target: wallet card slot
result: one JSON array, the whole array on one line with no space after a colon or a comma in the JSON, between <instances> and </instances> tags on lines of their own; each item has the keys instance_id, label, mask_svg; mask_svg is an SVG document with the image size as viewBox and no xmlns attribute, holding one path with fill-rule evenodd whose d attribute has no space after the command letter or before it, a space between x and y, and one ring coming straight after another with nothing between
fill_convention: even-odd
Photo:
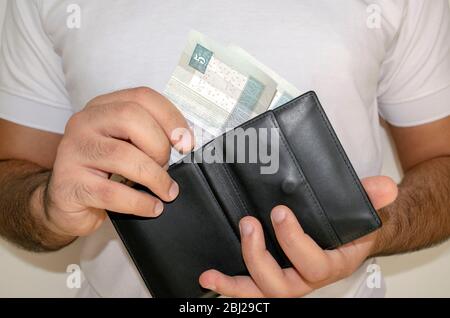
<instances>
[{"instance_id":1,"label":"wallet card slot","mask_svg":"<svg viewBox=\"0 0 450 318\"><path fill-rule=\"evenodd\" d=\"M233 138L228 134L224 134L203 147L201 154L206 157L206 154L217 153L223 160L217 163L212 162L199 164L200 167L228 218L238 238L240 238L239 227L239 221L244 217L249 215L258 217L257 208L252 202L243 183L237 177L232 169L233 161L236 162L234 157L231 163L226 161L228 147L227 138ZM267 248L271 251L276 258L285 262L284 255L273 238L274 234L270 234L271 228L265 231ZM238 149L234 139L232 149ZM197 156L201 153L197 151Z\"/></svg>"},{"instance_id":2,"label":"wallet card slot","mask_svg":"<svg viewBox=\"0 0 450 318\"><path fill-rule=\"evenodd\" d=\"M230 223L237 237L240 238L239 229L239 223L240 219L250 214L249 213L249 205L245 198L242 197L242 190L232 177L226 163L199 163L198 165L204 175ZM217 148L215 144L211 143L204 148L208 152L213 146L217 150L221 151L221 147Z\"/></svg>"},{"instance_id":3,"label":"wallet card slot","mask_svg":"<svg viewBox=\"0 0 450 318\"><path fill-rule=\"evenodd\" d=\"M298 172L301 176L304 181L305 181L304 188L309 195L315 207L317 213L323 221L323 225L327 230L329 238L328 239L333 242L333 246L340 245L341 243L337 234L333 226L324 210L319 201L307 178L304 173L300 163L292 149L282 129L279 125L275 117L272 112L270 117L274 124L279 129L280 135L280 139L285 149L290 155L297 168Z\"/></svg>"},{"instance_id":4,"label":"wallet card slot","mask_svg":"<svg viewBox=\"0 0 450 318\"><path fill-rule=\"evenodd\" d=\"M258 132L258 146L268 143L265 148L270 150L272 139L270 129L274 129L280 133L277 137L279 150L278 154L279 166L276 172L269 174L261 174L263 163L259 160L255 163L250 162L240 163L236 160L225 165L231 172L229 177L233 179L235 183L240 185L241 194L249 204L250 214L258 218L261 222L266 234L267 247L284 266L290 265L288 261L277 242L270 217L270 212L274 206L283 204L291 208L297 216L305 231L313 237L317 238L319 244L324 247L338 245L339 241L316 196L312 190L306 177L293 152L278 125L272 112L268 112L263 116L259 116L257 120L251 121L243 125L244 129L252 128L259 132L263 129L269 130L265 135L266 139L261 139ZM251 151L247 148L239 151Z\"/></svg>"}]
</instances>

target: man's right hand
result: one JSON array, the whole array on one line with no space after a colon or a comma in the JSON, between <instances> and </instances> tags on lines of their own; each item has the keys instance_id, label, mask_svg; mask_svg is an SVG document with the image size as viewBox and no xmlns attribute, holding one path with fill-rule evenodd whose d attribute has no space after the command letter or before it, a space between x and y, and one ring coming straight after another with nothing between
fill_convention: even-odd
<instances>
[{"instance_id":1,"label":"man's right hand","mask_svg":"<svg viewBox=\"0 0 450 318\"><path fill-rule=\"evenodd\" d=\"M146 217L156 217L163 212L163 204L158 197L165 201L171 201L177 197L179 191L178 184L167 174L167 165L172 145L180 152L189 152L193 147L193 135L181 113L163 96L148 88L135 88L100 96L90 101L83 110L73 115L66 126L65 133L58 148L52 174L46 189L42 189L41 193L45 207L47 227L56 234L72 237L88 235L97 229L106 217L106 210ZM123 184L108 179L111 174L117 174L149 188L157 197L133 189Z\"/></svg>"}]
</instances>

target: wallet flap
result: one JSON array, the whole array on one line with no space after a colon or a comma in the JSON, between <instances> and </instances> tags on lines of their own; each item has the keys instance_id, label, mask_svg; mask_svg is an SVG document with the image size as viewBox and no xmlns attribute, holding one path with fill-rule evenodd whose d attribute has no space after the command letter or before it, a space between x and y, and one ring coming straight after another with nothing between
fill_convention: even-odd
<instances>
[{"instance_id":1,"label":"wallet flap","mask_svg":"<svg viewBox=\"0 0 450 318\"><path fill-rule=\"evenodd\" d=\"M160 297L200 297L207 293L199 286L198 279L203 271L214 268L230 274L244 274L246 270L241 254L239 241L224 213L217 201L199 168L196 164L176 164L170 168L170 175L179 185L181 194L174 202L166 203L164 213L157 218L139 218L135 216L122 215L111 213L110 216L131 256L151 293ZM149 192L145 188L135 185L136 189Z\"/></svg>"},{"instance_id":2,"label":"wallet flap","mask_svg":"<svg viewBox=\"0 0 450 318\"><path fill-rule=\"evenodd\" d=\"M324 210L341 243L345 244L369 233L381 226L381 222L349 160L314 92L309 92L273 111L277 121L304 172L305 176ZM334 248L339 245L334 245L327 248Z\"/></svg>"}]
</instances>

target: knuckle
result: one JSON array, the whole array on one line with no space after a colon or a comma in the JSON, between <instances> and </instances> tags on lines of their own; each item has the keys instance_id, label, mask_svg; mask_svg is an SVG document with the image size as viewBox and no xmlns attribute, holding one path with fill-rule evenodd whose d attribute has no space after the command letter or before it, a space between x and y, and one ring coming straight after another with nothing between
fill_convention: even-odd
<instances>
[{"instance_id":1,"label":"knuckle","mask_svg":"<svg viewBox=\"0 0 450 318\"><path fill-rule=\"evenodd\" d=\"M329 277L330 275L330 270L328 266L318 266L313 268L307 273L307 275L308 281L313 282L319 282L323 281Z\"/></svg>"},{"instance_id":2,"label":"knuckle","mask_svg":"<svg viewBox=\"0 0 450 318\"><path fill-rule=\"evenodd\" d=\"M171 146L168 140L164 138L165 139L162 138L159 145L154 159L160 164L166 164L169 160L170 155L171 151Z\"/></svg>"},{"instance_id":3,"label":"knuckle","mask_svg":"<svg viewBox=\"0 0 450 318\"><path fill-rule=\"evenodd\" d=\"M78 128L84 121L83 111L74 114L70 117L66 125L65 130L66 133L70 132Z\"/></svg>"},{"instance_id":4,"label":"knuckle","mask_svg":"<svg viewBox=\"0 0 450 318\"><path fill-rule=\"evenodd\" d=\"M57 154L55 164L60 161L65 162L65 158L69 157L73 156L74 144L73 139L67 136L69 135L65 135L61 140L58 146L57 150Z\"/></svg>"},{"instance_id":5,"label":"knuckle","mask_svg":"<svg viewBox=\"0 0 450 318\"><path fill-rule=\"evenodd\" d=\"M117 115L122 119L124 120L128 120L132 121L136 118L140 118L141 115L142 117L143 111L142 113L143 110L139 105L133 102L126 102L118 105L116 108Z\"/></svg>"},{"instance_id":6,"label":"knuckle","mask_svg":"<svg viewBox=\"0 0 450 318\"><path fill-rule=\"evenodd\" d=\"M154 90L148 87L147 87L141 86L143 87L138 87L131 90L131 93L133 100L137 101L141 101L146 100L150 97L154 96L155 92Z\"/></svg>"},{"instance_id":7,"label":"knuckle","mask_svg":"<svg viewBox=\"0 0 450 318\"><path fill-rule=\"evenodd\" d=\"M155 174L155 183L160 190L160 191L167 192L169 191L169 188L171 184L171 179L167 173L161 169L159 169Z\"/></svg>"},{"instance_id":8,"label":"knuckle","mask_svg":"<svg viewBox=\"0 0 450 318\"><path fill-rule=\"evenodd\" d=\"M165 191L169 187L170 179L167 173L161 169L154 163L150 161L143 162L138 162L136 165L136 169L138 176L141 180L152 180L152 184L155 185L152 190L156 191L159 189L164 188Z\"/></svg>"},{"instance_id":9,"label":"knuckle","mask_svg":"<svg viewBox=\"0 0 450 318\"><path fill-rule=\"evenodd\" d=\"M113 104L89 104L79 113L83 116L85 121L89 121L90 125L90 126L95 125L97 124L100 118L102 118L108 114L111 110Z\"/></svg>"},{"instance_id":10,"label":"knuckle","mask_svg":"<svg viewBox=\"0 0 450 318\"><path fill-rule=\"evenodd\" d=\"M294 248L296 247L296 243L299 239L299 233L296 231L290 231L282 230L283 237L284 243L285 243L287 248Z\"/></svg>"},{"instance_id":11,"label":"knuckle","mask_svg":"<svg viewBox=\"0 0 450 318\"><path fill-rule=\"evenodd\" d=\"M153 208L154 204L153 199L151 196L145 197L148 195L141 195L137 194L129 197L128 201L128 205L130 208L131 212L145 213L149 212L149 208Z\"/></svg>"},{"instance_id":12,"label":"knuckle","mask_svg":"<svg viewBox=\"0 0 450 318\"><path fill-rule=\"evenodd\" d=\"M89 194L93 197L95 196L98 200L104 204L108 204L114 198L115 194L115 193L113 189L109 184L105 183L101 183L97 185L96 184L95 190L93 189L89 189L91 190L91 194Z\"/></svg>"},{"instance_id":13,"label":"knuckle","mask_svg":"<svg viewBox=\"0 0 450 318\"><path fill-rule=\"evenodd\" d=\"M79 141L78 146L78 150L81 156L91 161L97 161L102 159L114 157L118 153L120 144L119 143L98 139L88 139L83 140Z\"/></svg>"},{"instance_id":14,"label":"knuckle","mask_svg":"<svg viewBox=\"0 0 450 318\"><path fill-rule=\"evenodd\" d=\"M140 180L144 180L150 177L153 178L154 173L152 173L153 168L151 164L147 161L138 161L140 162L136 162L135 167L136 174L138 179Z\"/></svg>"},{"instance_id":15,"label":"knuckle","mask_svg":"<svg viewBox=\"0 0 450 318\"><path fill-rule=\"evenodd\" d=\"M98 96L97 96L88 101L86 105L85 109L101 103L102 101L103 99L104 101L105 95L100 95Z\"/></svg>"}]
</instances>

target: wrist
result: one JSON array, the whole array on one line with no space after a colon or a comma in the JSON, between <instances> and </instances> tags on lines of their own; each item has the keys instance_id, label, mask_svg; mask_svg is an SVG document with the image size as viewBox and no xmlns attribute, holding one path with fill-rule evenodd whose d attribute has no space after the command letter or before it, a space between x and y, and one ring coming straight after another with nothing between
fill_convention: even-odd
<instances>
[{"instance_id":1,"label":"wrist","mask_svg":"<svg viewBox=\"0 0 450 318\"><path fill-rule=\"evenodd\" d=\"M390 220L389 216L390 214L388 210L391 207L389 206L378 211L379 216L382 222L382 227L373 233L373 237L370 250L370 257L382 256L386 248L386 242L389 241L389 237L391 237L391 229Z\"/></svg>"},{"instance_id":2,"label":"wrist","mask_svg":"<svg viewBox=\"0 0 450 318\"><path fill-rule=\"evenodd\" d=\"M40 243L46 248L50 250L55 250L70 244L77 237L65 233L50 216L50 211L47 200L45 198L46 188L46 184L41 184L34 192L31 198L30 207L32 216L36 222L37 226L41 228Z\"/></svg>"}]
</instances>

